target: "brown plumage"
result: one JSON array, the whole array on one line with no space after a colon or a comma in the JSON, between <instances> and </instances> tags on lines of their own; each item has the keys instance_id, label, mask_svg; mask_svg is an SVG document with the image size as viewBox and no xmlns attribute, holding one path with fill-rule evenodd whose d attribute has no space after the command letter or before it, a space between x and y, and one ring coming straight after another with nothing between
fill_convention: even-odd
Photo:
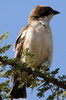
<instances>
[{"instance_id":1,"label":"brown plumage","mask_svg":"<svg viewBox=\"0 0 66 100\"><path fill-rule=\"evenodd\" d=\"M24 59L21 58L22 54L21 54L23 50L26 50L24 49L29 48L30 51L33 55L34 53L34 57L32 58L35 62L33 66L29 66L35 69L39 67L42 64L46 62L47 62L47 63L49 66L50 67L52 60L53 48L53 44L51 31L49 23L51 19L53 16L54 15L59 14L59 12L54 10L50 7L47 7L39 5L35 7L30 14L29 18L28 19L28 25L21 30L19 36L17 38L14 48L16 52L15 53L15 58L19 58L22 62L26 62L25 57L24 58ZM29 73L23 72L22 71L21 75L17 74L18 75L14 75L14 81L11 91L10 95L11 93L12 98L24 98L28 97L26 95L26 84L23 84L25 85L21 88L18 88L18 87L20 83L20 78L19 80L20 76L23 81L25 78L28 74Z\"/></svg>"},{"instance_id":2,"label":"brown plumage","mask_svg":"<svg viewBox=\"0 0 66 100\"><path fill-rule=\"evenodd\" d=\"M14 50L16 50L15 57L16 58L20 58L22 56L20 54L23 49L23 44L25 39L25 35L22 39L21 36L25 30L27 30L29 26L29 24L25 26L20 32L20 33L17 38L16 42L14 46Z\"/></svg>"},{"instance_id":3,"label":"brown plumage","mask_svg":"<svg viewBox=\"0 0 66 100\"><path fill-rule=\"evenodd\" d=\"M22 98L26 98L27 97L26 90L26 84L23 84L25 85L21 88L18 88L20 84L20 83L19 79L17 82L17 79L19 75L18 74L13 76L14 80L14 82L11 89L10 94L12 97L13 98L17 98L15 99ZM14 50L16 50L17 51L15 55L15 58L19 58L20 60L21 55L20 54L23 49L23 44L25 39L25 35L21 40L21 36L24 30L28 29L29 24L25 26L20 32L19 36L17 38L16 42L14 46Z\"/></svg>"},{"instance_id":4,"label":"brown plumage","mask_svg":"<svg viewBox=\"0 0 66 100\"><path fill-rule=\"evenodd\" d=\"M13 84L11 94L9 94L13 96L12 97L17 99L20 98L26 98L27 97L26 94L26 86L25 84L22 88L18 88L20 84L20 82L19 81L15 81L17 82Z\"/></svg>"}]
</instances>

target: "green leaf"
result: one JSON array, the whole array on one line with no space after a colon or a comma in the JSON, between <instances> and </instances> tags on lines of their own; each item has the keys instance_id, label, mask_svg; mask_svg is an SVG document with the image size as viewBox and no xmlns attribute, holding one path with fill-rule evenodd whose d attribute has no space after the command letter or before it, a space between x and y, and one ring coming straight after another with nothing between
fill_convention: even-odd
<instances>
[{"instance_id":1,"label":"green leaf","mask_svg":"<svg viewBox=\"0 0 66 100\"><path fill-rule=\"evenodd\" d=\"M66 97L66 91L64 91L62 95L62 100L64 100Z\"/></svg>"},{"instance_id":2,"label":"green leaf","mask_svg":"<svg viewBox=\"0 0 66 100\"><path fill-rule=\"evenodd\" d=\"M10 80L6 80L5 82L1 82L0 85L1 95L3 99L7 98L7 95L10 90L10 85L9 87Z\"/></svg>"},{"instance_id":3,"label":"green leaf","mask_svg":"<svg viewBox=\"0 0 66 100\"><path fill-rule=\"evenodd\" d=\"M8 77L12 75L12 71L11 70L7 70L7 72L4 72L0 73L0 77L8 78L10 78Z\"/></svg>"},{"instance_id":4,"label":"green leaf","mask_svg":"<svg viewBox=\"0 0 66 100\"><path fill-rule=\"evenodd\" d=\"M52 71L51 74L56 75L58 73L59 69L58 67L57 69L54 70L56 71Z\"/></svg>"},{"instance_id":5,"label":"green leaf","mask_svg":"<svg viewBox=\"0 0 66 100\"><path fill-rule=\"evenodd\" d=\"M2 35L0 35L0 43L8 37L8 32L7 32Z\"/></svg>"},{"instance_id":6,"label":"green leaf","mask_svg":"<svg viewBox=\"0 0 66 100\"><path fill-rule=\"evenodd\" d=\"M11 46L11 44L9 45L7 45L1 48L0 49L0 54L1 54L7 51Z\"/></svg>"},{"instance_id":7,"label":"green leaf","mask_svg":"<svg viewBox=\"0 0 66 100\"><path fill-rule=\"evenodd\" d=\"M39 98L44 97L44 94L41 92L40 91L37 95Z\"/></svg>"}]
</instances>

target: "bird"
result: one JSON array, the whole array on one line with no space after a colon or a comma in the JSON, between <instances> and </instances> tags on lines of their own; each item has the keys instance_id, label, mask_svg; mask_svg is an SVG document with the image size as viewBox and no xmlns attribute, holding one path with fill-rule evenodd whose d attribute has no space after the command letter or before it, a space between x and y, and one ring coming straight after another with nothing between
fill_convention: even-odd
<instances>
[{"instance_id":1,"label":"bird","mask_svg":"<svg viewBox=\"0 0 66 100\"><path fill-rule=\"evenodd\" d=\"M31 12L28 18L28 24L23 28L22 29L19 34L17 38L14 46L15 52L15 58L19 58L21 62L25 62L27 63L24 56L24 58L20 57L22 56L22 51L23 51L28 48L29 48L29 51L33 54L35 55L31 58L35 61L33 65L29 67L36 69L45 62L47 62L48 66L50 67L52 62L53 52L53 42L51 29L50 24L50 22L54 15L56 15L60 13L61 12L52 9L51 7L42 5L37 5ZM13 83L14 81L10 95L13 97L11 98L16 98L16 99L20 98L24 98L23 99L27 97L26 88L27 87L26 84L21 88L18 88L18 87L20 83L19 76L21 75L17 74L19 75L14 75L14 78ZM23 79L27 76L27 72L22 72L21 78Z\"/></svg>"}]
</instances>

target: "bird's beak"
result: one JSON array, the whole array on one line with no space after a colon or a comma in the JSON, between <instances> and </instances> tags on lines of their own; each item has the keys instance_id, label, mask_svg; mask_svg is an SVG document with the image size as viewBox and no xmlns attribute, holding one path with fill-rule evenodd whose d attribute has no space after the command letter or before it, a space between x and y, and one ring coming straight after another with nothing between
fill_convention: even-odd
<instances>
[{"instance_id":1,"label":"bird's beak","mask_svg":"<svg viewBox=\"0 0 66 100\"><path fill-rule=\"evenodd\" d=\"M57 15L55 14L59 14L61 13L55 10L54 11L53 9L52 14Z\"/></svg>"}]
</instances>

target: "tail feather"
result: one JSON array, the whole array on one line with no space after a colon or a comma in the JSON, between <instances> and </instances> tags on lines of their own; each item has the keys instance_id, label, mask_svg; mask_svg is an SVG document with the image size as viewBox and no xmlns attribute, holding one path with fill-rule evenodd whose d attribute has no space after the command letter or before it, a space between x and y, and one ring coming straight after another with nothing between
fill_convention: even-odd
<instances>
[{"instance_id":1,"label":"tail feather","mask_svg":"<svg viewBox=\"0 0 66 100\"><path fill-rule=\"evenodd\" d=\"M12 90L10 94L12 97L13 98L17 98L15 99L20 98L26 98L27 97L26 94L26 86L25 84L22 88L18 88L19 84L20 84L18 80L15 85L14 84Z\"/></svg>"}]
</instances>

